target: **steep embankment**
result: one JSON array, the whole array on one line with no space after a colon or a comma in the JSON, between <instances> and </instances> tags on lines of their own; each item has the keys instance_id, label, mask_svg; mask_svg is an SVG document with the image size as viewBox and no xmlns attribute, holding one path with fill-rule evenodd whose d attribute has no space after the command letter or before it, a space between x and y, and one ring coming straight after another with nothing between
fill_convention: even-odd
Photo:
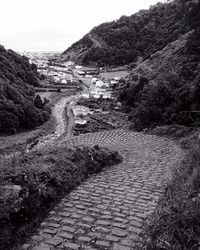
<instances>
[{"instance_id":1,"label":"steep embankment","mask_svg":"<svg viewBox=\"0 0 200 250\"><path fill-rule=\"evenodd\" d=\"M74 44L63 53L62 60L71 59L84 64L113 65L121 65L137 61L138 57L147 58L153 53L161 49L171 42L177 39L182 34L186 32L186 28L183 22L182 23L183 15L177 2L172 2L164 4L159 3L148 10L142 10L135 14L129 17L127 16L122 16L119 20L101 24L93 29L80 40Z\"/></svg>"},{"instance_id":2,"label":"steep embankment","mask_svg":"<svg viewBox=\"0 0 200 250\"><path fill-rule=\"evenodd\" d=\"M198 126L200 122L200 83L199 85L200 76L199 72L200 66L200 18L199 14L200 8L200 1L189 1L184 5L180 5L180 9L182 9L185 24L191 32L186 34L176 41L168 45L162 50L152 55L149 59L142 63L135 69L133 70L131 75L126 82L123 90L120 94L120 99L131 113L129 118L132 122L132 129L140 130L157 126L176 124L190 126Z\"/></svg>"},{"instance_id":3,"label":"steep embankment","mask_svg":"<svg viewBox=\"0 0 200 250\"><path fill-rule=\"evenodd\" d=\"M119 98L130 112L129 114L129 118L132 122L132 128L139 130L146 128L164 125L176 124L189 126L193 126L199 124L200 120L199 84L200 74L199 75L200 60L195 62L193 57L197 56L191 52L189 46L190 41L194 38L195 32L193 31L186 34L176 41L168 45L161 51L159 51L154 54L147 60L141 63L137 68L133 70L126 82L124 88L120 94Z\"/></svg>"},{"instance_id":4,"label":"steep embankment","mask_svg":"<svg viewBox=\"0 0 200 250\"><path fill-rule=\"evenodd\" d=\"M150 84L154 85L161 84L163 84L172 74L174 79L182 75L183 67L187 62L188 58L188 55L186 50L187 40L193 33L193 31L190 31L184 35L179 39L173 42L168 44L165 48L151 55L149 59L146 60L140 64L134 69L131 72L129 79L136 79L138 75L139 76L142 76L148 78Z\"/></svg>"},{"instance_id":5,"label":"steep embankment","mask_svg":"<svg viewBox=\"0 0 200 250\"><path fill-rule=\"evenodd\" d=\"M13 133L20 129L30 129L43 123L48 119L49 115L44 106L36 100L34 103L35 95L32 85L37 87L39 83L37 72L37 67L33 64L29 64L28 58L20 55L11 50L5 50L3 46L0 46L0 133Z\"/></svg>"}]
</instances>

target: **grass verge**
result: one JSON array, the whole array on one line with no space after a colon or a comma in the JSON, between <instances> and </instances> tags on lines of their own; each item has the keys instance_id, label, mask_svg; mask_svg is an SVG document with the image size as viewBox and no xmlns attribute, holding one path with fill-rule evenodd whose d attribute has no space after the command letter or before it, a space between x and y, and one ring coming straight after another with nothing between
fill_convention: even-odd
<instances>
[{"instance_id":1,"label":"grass verge","mask_svg":"<svg viewBox=\"0 0 200 250\"><path fill-rule=\"evenodd\" d=\"M80 148L70 149L66 147L51 149L46 149L41 152L37 151L11 158L6 159L2 158L0 162L0 225L1 229L0 234L0 249L10 249L14 246L17 249L18 244L26 237L41 220L47 212L49 208L56 204L63 196L89 177L89 176L98 172L104 168L120 162L122 159L117 152L96 146L92 148Z\"/></svg>"},{"instance_id":2,"label":"grass verge","mask_svg":"<svg viewBox=\"0 0 200 250\"><path fill-rule=\"evenodd\" d=\"M181 163L172 170L172 178L165 190L164 194L159 203L153 215L148 222L146 229L146 234L148 238L144 245L143 249L150 250L194 250L199 249L200 243L200 165L200 142L199 135L200 133L197 129L185 128L180 129L172 133L168 131L168 135L177 139L180 144L186 151L185 157ZM196 132L192 131L196 130Z\"/></svg>"}]
</instances>

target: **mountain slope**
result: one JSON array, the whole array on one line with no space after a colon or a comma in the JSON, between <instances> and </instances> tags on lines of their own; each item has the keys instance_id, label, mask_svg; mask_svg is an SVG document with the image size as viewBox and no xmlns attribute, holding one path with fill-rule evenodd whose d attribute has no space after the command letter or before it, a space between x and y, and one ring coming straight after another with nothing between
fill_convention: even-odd
<instances>
[{"instance_id":1,"label":"mountain slope","mask_svg":"<svg viewBox=\"0 0 200 250\"><path fill-rule=\"evenodd\" d=\"M195 63L195 55L191 53L189 45L195 34L195 30L189 32L176 41L168 45L162 50L154 54L148 59L140 64L137 68L132 71L125 84L124 88L120 94L119 98L129 111L129 118L132 122L132 128L139 131L146 128L165 125L176 124L190 126L197 126L200 122L200 73L200 59Z\"/></svg>"},{"instance_id":2,"label":"mountain slope","mask_svg":"<svg viewBox=\"0 0 200 250\"><path fill-rule=\"evenodd\" d=\"M119 98L129 111L129 118L132 122L132 128L139 130L146 128L164 125L176 124L190 126L199 126L200 122L200 17L199 13L200 9L200 0L192 1L180 0L180 10L182 10L185 24L191 31L186 34L176 41L169 44L162 50L155 53L147 60L143 62L133 70L130 76L124 84L124 88L120 94Z\"/></svg>"},{"instance_id":3,"label":"mountain slope","mask_svg":"<svg viewBox=\"0 0 200 250\"><path fill-rule=\"evenodd\" d=\"M13 133L20 129L29 129L39 125L46 121L50 115L42 108L37 108L34 103L35 95L33 87L31 85L37 86L39 83L37 76L37 69L35 65L31 65L26 57L23 57L11 50L5 50L3 46L0 46L0 133Z\"/></svg>"},{"instance_id":4,"label":"mountain slope","mask_svg":"<svg viewBox=\"0 0 200 250\"><path fill-rule=\"evenodd\" d=\"M138 57L142 57L144 59L148 58L151 54L165 47L169 43L179 38L178 37L186 32L186 28L183 21L182 23L183 17L179 5L175 2L172 2L164 4L159 3L148 10L142 10L135 14L129 17L123 15L119 20L107 23L104 23L94 28L80 40L72 45L72 46L63 52L62 59L67 60L71 59L83 64L95 64L103 66L106 64L109 65L121 65L137 61Z\"/></svg>"}]
</instances>

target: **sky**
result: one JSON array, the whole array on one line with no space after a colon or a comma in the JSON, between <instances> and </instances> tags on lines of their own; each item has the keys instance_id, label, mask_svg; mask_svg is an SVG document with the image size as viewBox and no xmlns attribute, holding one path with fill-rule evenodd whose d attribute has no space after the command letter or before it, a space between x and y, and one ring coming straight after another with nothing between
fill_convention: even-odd
<instances>
[{"instance_id":1,"label":"sky","mask_svg":"<svg viewBox=\"0 0 200 250\"><path fill-rule=\"evenodd\" d=\"M73 43L80 39L94 27L104 22L112 21L118 19L123 15L131 15L142 9L148 9L151 5L156 4L159 0L0 0L1 11L0 18L0 43L7 49L12 49L16 51L63 51L69 47Z\"/></svg>"}]
</instances>

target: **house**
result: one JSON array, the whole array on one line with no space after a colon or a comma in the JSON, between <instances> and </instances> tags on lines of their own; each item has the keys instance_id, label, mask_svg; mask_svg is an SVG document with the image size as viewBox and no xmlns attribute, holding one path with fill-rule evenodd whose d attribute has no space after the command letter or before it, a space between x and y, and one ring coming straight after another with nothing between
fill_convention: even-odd
<instances>
[{"instance_id":1,"label":"house","mask_svg":"<svg viewBox=\"0 0 200 250\"><path fill-rule=\"evenodd\" d=\"M85 75L85 72L83 71L77 71L77 74L80 75Z\"/></svg>"},{"instance_id":2,"label":"house","mask_svg":"<svg viewBox=\"0 0 200 250\"><path fill-rule=\"evenodd\" d=\"M94 85L97 81L97 78L92 78L91 81Z\"/></svg>"},{"instance_id":3,"label":"house","mask_svg":"<svg viewBox=\"0 0 200 250\"><path fill-rule=\"evenodd\" d=\"M111 80L110 82L111 86L113 86L119 83L117 82L119 81L113 80Z\"/></svg>"},{"instance_id":4,"label":"house","mask_svg":"<svg viewBox=\"0 0 200 250\"><path fill-rule=\"evenodd\" d=\"M59 83L60 82L60 78L56 76L54 78L55 83Z\"/></svg>"},{"instance_id":5,"label":"house","mask_svg":"<svg viewBox=\"0 0 200 250\"><path fill-rule=\"evenodd\" d=\"M81 69L82 67L83 66L76 65L75 68L77 69Z\"/></svg>"},{"instance_id":6,"label":"house","mask_svg":"<svg viewBox=\"0 0 200 250\"><path fill-rule=\"evenodd\" d=\"M61 84L67 84L67 80L66 79L62 79L61 82Z\"/></svg>"},{"instance_id":7,"label":"house","mask_svg":"<svg viewBox=\"0 0 200 250\"><path fill-rule=\"evenodd\" d=\"M96 86L99 87L105 87L103 88L109 87L109 83L104 82L100 80L96 82Z\"/></svg>"}]
</instances>

